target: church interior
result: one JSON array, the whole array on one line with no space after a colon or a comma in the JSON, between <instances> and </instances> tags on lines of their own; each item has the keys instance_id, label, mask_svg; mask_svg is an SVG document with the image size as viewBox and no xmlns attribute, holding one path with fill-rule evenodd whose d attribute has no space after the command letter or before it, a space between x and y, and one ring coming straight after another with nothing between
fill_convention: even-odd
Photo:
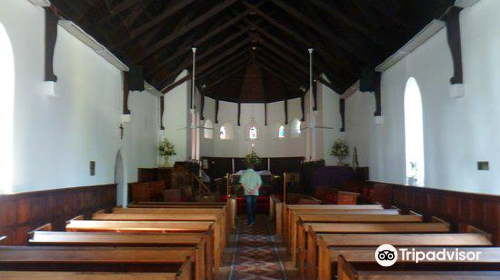
<instances>
[{"instance_id":1,"label":"church interior","mask_svg":"<svg viewBox=\"0 0 500 280\"><path fill-rule=\"evenodd\" d=\"M500 280L500 50L500 0L211 0L0 0L0 280L126 280L130 279L165 280L397 280Z\"/></svg>"}]
</instances>

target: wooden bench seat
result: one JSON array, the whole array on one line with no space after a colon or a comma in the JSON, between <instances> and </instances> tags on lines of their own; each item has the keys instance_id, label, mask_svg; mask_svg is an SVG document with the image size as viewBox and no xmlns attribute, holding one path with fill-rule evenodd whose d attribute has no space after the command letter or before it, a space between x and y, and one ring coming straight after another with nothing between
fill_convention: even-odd
<instances>
[{"instance_id":1,"label":"wooden bench seat","mask_svg":"<svg viewBox=\"0 0 500 280\"><path fill-rule=\"evenodd\" d=\"M396 247L416 246L423 247L488 247L493 245L489 235L474 233L450 233L446 234L327 234L318 236L318 265L314 264L307 260L307 269L308 279L312 279L316 274L309 271L314 272L317 265L318 270L318 274L321 279L328 279L337 273L331 269L336 268L338 259L336 250L342 250L343 247L361 247L365 248L370 247L376 248L383 244L390 244Z\"/></svg>"},{"instance_id":2,"label":"wooden bench seat","mask_svg":"<svg viewBox=\"0 0 500 280\"><path fill-rule=\"evenodd\" d=\"M187 258L196 263L197 262L194 249L193 247L181 248L183 247L171 248L164 247L158 248L133 248L111 247L56 247L14 246L5 246L0 248L0 271L44 271L89 272L168 272L175 273L182 268L185 263ZM195 264L195 271L190 278L195 279L194 275L200 275L196 270L202 268Z\"/></svg>"},{"instance_id":3,"label":"wooden bench seat","mask_svg":"<svg viewBox=\"0 0 500 280\"><path fill-rule=\"evenodd\" d=\"M210 241L213 245L214 267L214 274L217 275L220 264L222 254L220 250L220 237L213 234L214 222L200 222L178 221L173 222L167 221L93 221L72 221L66 225L66 231L73 232L113 232L136 233L209 233L212 237Z\"/></svg>"},{"instance_id":4,"label":"wooden bench seat","mask_svg":"<svg viewBox=\"0 0 500 280\"><path fill-rule=\"evenodd\" d=\"M371 205L285 205L283 223L283 234L286 246L290 246L290 235L292 228L293 215L300 212L305 213L310 213L326 211L339 211L338 214L343 214L343 212L352 211L363 211L384 210L382 206L378 204ZM399 211L393 211L397 214L399 214Z\"/></svg>"},{"instance_id":5,"label":"wooden bench seat","mask_svg":"<svg viewBox=\"0 0 500 280\"><path fill-rule=\"evenodd\" d=\"M375 252L376 248L368 249L363 248L359 249L353 248L339 249L335 255L338 259L338 279L348 280L355 279L414 279L409 276L421 277L415 279L424 279L422 276L428 276L425 279L456 279L460 280L462 276L467 276L463 279L483 279L478 276L483 276L490 277L485 279L492 279L500 270L500 248L460 248L460 251L469 252L480 252L480 256L479 261L471 260L420 261L417 265L414 260L403 260L398 254L398 261L392 266L388 268L381 267L375 260ZM437 253L445 248L438 247L433 248L415 248L416 251L431 252ZM325 278L319 277L320 280L329 279L334 278ZM361 275L368 278L357 278ZM373 278L378 275L384 278ZM365 271L362 273L358 272Z\"/></svg>"},{"instance_id":6,"label":"wooden bench seat","mask_svg":"<svg viewBox=\"0 0 500 280\"><path fill-rule=\"evenodd\" d=\"M5 280L83 280L135 280L139 279L144 280L191 280L190 272L183 272L187 270L183 269L176 273L118 273L96 272L57 272L37 271L33 272L29 271L0 271L0 279Z\"/></svg>"},{"instance_id":7,"label":"wooden bench seat","mask_svg":"<svg viewBox=\"0 0 500 280\"><path fill-rule=\"evenodd\" d=\"M304 223L303 227L307 229L307 271L308 279L315 279L316 275L315 267L317 266L318 254L318 243L317 234L335 234L348 233L352 234L357 233L436 233L445 233L450 231L450 226L448 223L438 220L434 222L426 223Z\"/></svg>"},{"instance_id":8,"label":"wooden bench seat","mask_svg":"<svg viewBox=\"0 0 500 280\"><path fill-rule=\"evenodd\" d=\"M230 217L227 212L227 209L224 205L223 207L211 208L169 208L162 207L156 208L127 208L117 207L113 208L112 213L117 214L180 214L193 214L191 215L200 214L209 214L220 215L220 220L225 233L229 233L231 229L230 228ZM225 234L225 242L227 238L227 234Z\"/></svg>"},{"instance_id":9,"label":"wooden bench seat","mask_svg":"<svg viewBox=\"0 0 500 280\"><path fill-rule=\"evenodd\" d=\"M220 236L220 248L221 252L225 251L227 235L226 230L227 230L225 221L221 214L222 213L208 214L198 213L194 214L188 213L160 214L141 213L137 214L123 213L114 213L110 214L102 213L97 213L92 216L92 220L113 221L195 221L200 222L209 221L214 223L214 236Z\"/></svg>"},{"instance_id":10,"label":"wooden bench seat","mask_svg":"<svg viewBox=\"0 0 500 280\"><path fill-rule=\"evenodd\" d=\"M29 245L36 246L72 246L111 247L195 247L197 259L204 260L204 265L205 269L199 271L202 275L198 278L205 279L214 279L213 250L211 242L207 242L209 235L204 233L182 233L160 234L153 234L145 233L139 234L135 233L82 232L66 232L44 231L34 231L29 240Z\"/></svg>"},{"instance_id":11,"label":"wooden bench seat","mask_svg":"<svg viewBox=\"0 0 500 280\"><path fill-rule=\"evenodd\" d=\"M292 263L296 265L297 263L297 254L305 250L307 235L303 226L304 223L366 223L364 222L373 223L422 223L422 216L412 214L410 215L392 215L392 211L389 215L379 214L375 214L368 210L368 213L358 214L360 212L344 214L336 214L326 215L322 214L314 215L306 215L298 214L291 219L294 219L291 234L290 249L292 257Z\"/></svg>"}]
</instances>

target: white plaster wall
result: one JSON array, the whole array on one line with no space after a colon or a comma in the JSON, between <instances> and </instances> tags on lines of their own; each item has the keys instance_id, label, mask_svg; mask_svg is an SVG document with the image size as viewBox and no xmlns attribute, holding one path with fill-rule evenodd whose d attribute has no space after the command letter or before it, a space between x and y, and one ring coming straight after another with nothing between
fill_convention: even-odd
<instances>
[{"instance_id":1,"label":"white plaster wall","mask_svg":"<svg viewBox=\"0 0 500 280\"><path fill-rule=\"evenodd\" d=\"M0 4L0 21L5 27L11 38L14 50L16 85L15 93L14 166L14 192L20 192L56 188L113 183L116 152L121 148L128 166L128 181L136 181L137 167L149 167L155 164L156 156L158 117L158 107L157 98L147 93L132 93L129 105L132 114L133 123L125 124L125 138L121 141L119 130L122 105L122 81L121 72L108 63L86 46L60 28L55 54L55 72L59 79L57 85L59 97L53 98L42 96L40 92L40 85L43 80L44 58L44 10L34 6L27 1L3 0ZM92 159L96 161L96 176L89 176L89 163Z\"/></svg>"},{"instance_id":2,"label":"white plaster wall","mask_svg":"<svg viewBox=\"0 0 500 280\"><path fill-rule=\"evenodd\" d=\"M497 29L500 24L500 0L483 0L474 6L463 11L461 17L463 61L465 84L465 97L457 99L449 97L449 80L452 75L452 62L446 39L446 33L444 29L427 42L383 74L382 79L382 108L385 121L384 125L375 125L373 121L373 113L375 109L373 94L369 95L358 92L347 100L347 137L358 149L361 164L370 165L371 180L399 183L405 182L404 130L404 88L409 77L415 77L421 89L423 106L425 154L425 186L471 192L494 194L500 194L500 153L498 142L500 144L500 87L500 34ZM477 171L477 161L490 161L490 171Z\"/></svg>"},{"instance_id":3,"label":"white plaster wall","mask_svg":"<svg viewBox=\"0 0 500 280\"><path fill-rule=\"evenodd\" d=\"M338 161L336 158L330 155L331 147L336 140L341 138L345 138L345 133L339 132L342 126L339 109L340 96L335 92L319 82L318 93L318 113L319 117L318 124L319 126L330 127L334 129L318 129L319 140L318 141L318 157L324 159L327 166L336 165ZM345 162L350 163L351 153Z\"/></svg>"},{"instance_id":4,"label":"white plaster wall","mask_svg":"<svg viewBox=\"0 0 500 280\"><path fill-rule=\"evenodd\" d=\"M188 117L189 111L189 99L190 89L189 82L186 81L169 92L164 97L164 108L163 123L165 130L159 132L160 138L168 138L175 146L177 156L170 157L169 161L173 164L176 161L185 161L189 159L190 155L190 148L188 144L188 137L189 129L185 128L189 126L190 121ZM176 80L182 79L187 73L187 71L185 71L179 75Z\"/></svg>"}]
</instances>

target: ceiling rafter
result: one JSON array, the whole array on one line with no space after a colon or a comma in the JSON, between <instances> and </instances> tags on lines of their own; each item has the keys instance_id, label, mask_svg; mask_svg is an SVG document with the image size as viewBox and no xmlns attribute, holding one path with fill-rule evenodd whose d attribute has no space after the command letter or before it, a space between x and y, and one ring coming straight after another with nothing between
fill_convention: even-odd
<instances>
[{"instance_id":1,"label":"ceiling rafter","mask_svg":"<svg viewBox=\"0 0 500 280\"><path fill-rule=\"evenodd\" d=\"M212 9L188 24L174 33L172 33L168 36L160 40L145 50L143 55L136 60L139 61L143 60L150 56L164 47L174 40L178 38L198 26L204 23L211 18L218 14L223 10L229 7L239 0L225 0L224 2L212 8Z\"/></svg>"},{"instance_id":2,"label":"ceiling rafter","mask_svg":"<svg viewBox=\"0 0 500 280\"><path fill-rule=\"evenodd\" d=\"M368 57L361 51L359 46L347 43L344 38L342 38L324 26L316 23L315 21L294 8L290 5L280 0L269 0L273 3L303 23L307 25L311 28L323 34L327 39L328 37L330 43L358 58L366 63L371 63L371 59Z\"/></svg>"}]
</instances>

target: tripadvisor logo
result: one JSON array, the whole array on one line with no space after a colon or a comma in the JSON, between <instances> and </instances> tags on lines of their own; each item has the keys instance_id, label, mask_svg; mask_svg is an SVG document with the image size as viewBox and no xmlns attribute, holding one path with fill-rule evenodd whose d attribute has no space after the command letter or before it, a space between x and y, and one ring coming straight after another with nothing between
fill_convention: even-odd
<instances>
[{"instance_id":1,"label":"tripadvisor logo","mask_svg":"<svg viewBox=\"0 0 500 280\"><path fill-rule=\"evenodd\" d=\"M440 250L420 251L416 251L415 249L401 248L399 250L399 259L402 261L413 261L418 264L421 261L479 261L480 252L476 251L464 251L457 248L451 248L448 250L444 248ZM395 264L398 259L398 251L393 245L385 244L378 247L375 253L375 258L378 264L384 267L389 267Z\"/></svg>"},{"instance_id":2,"label":"tripadvisor logo","mask_svg":"<svg viewBox=\"0 0 500 280\"><path fill-rule=\"evenodd\" d=\"M395 264L398 258L398 253L396 249L396 248L391 245L387 244L385 244L378 247L375 253L375 258L378 264L384 267L389 267Z\"/></svg>"}]
</instances>

